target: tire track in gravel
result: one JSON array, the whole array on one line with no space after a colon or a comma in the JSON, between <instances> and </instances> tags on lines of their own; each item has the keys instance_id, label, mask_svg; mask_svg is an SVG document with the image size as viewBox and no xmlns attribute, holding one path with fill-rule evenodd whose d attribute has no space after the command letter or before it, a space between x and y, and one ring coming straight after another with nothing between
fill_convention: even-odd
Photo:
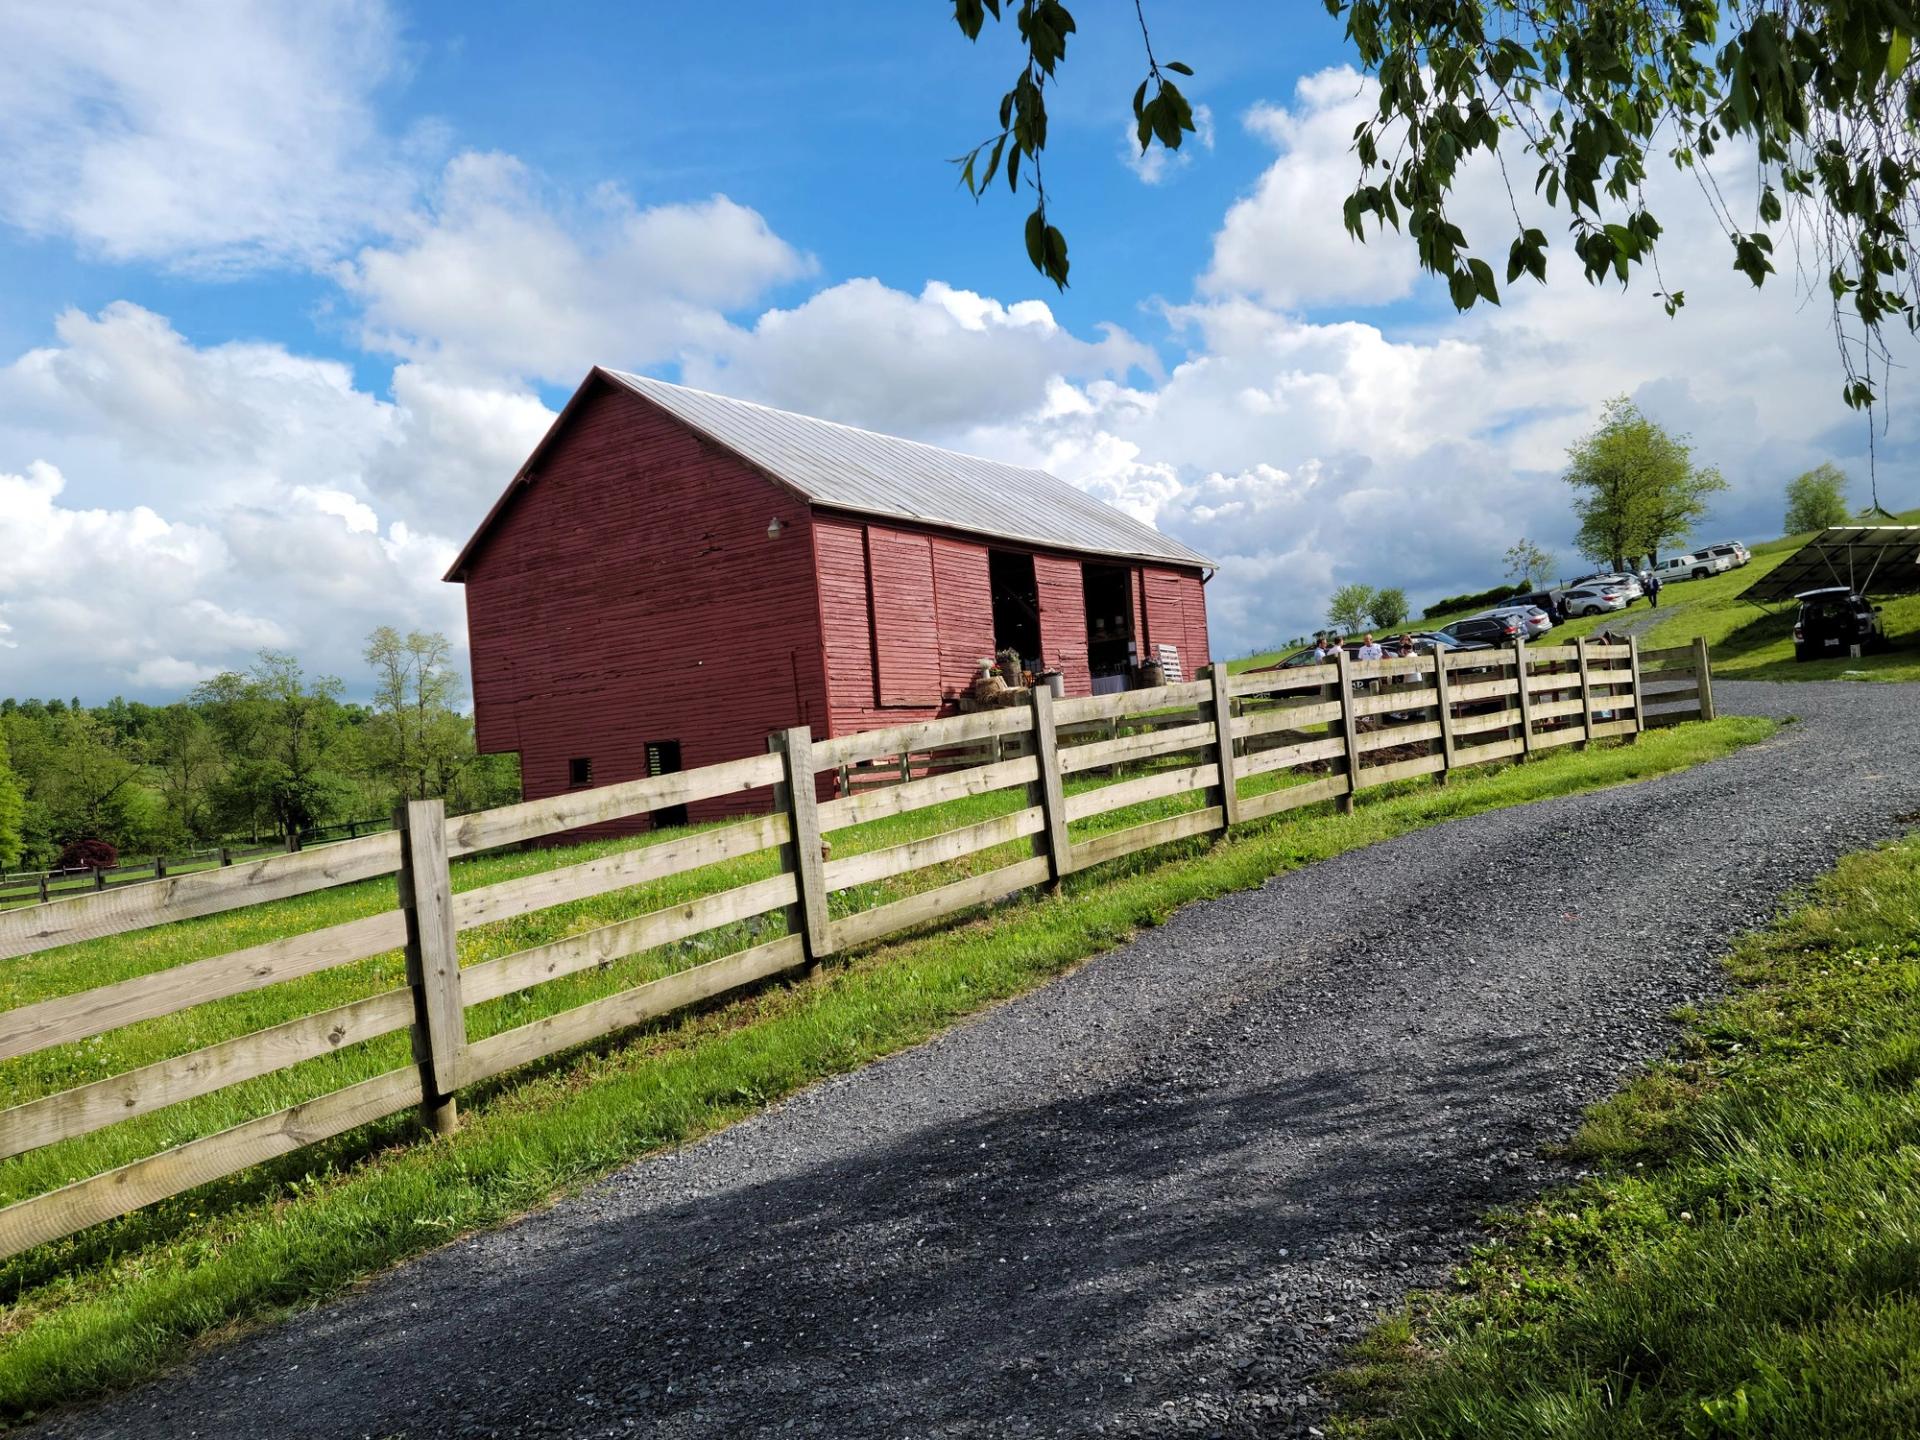
<instances>
[{"instance_id":1,"label":"tire track in gravel","mask_svg":"<svg viewBox=\"0 0 1920 1440\"><path fill-rule=\"evenodd\" d=\"M1554 800L1427 829L1180 912L1161 928L926 1045L809 1091L705 1142L636 1164L551 1211L438 1251L349 1297L232 1344L151 1385L40 1427L41 1437L881 1436L1297 1435L1326 1412L1316 1375L1408 1288L1440 1281L1473 1238L1478 1213L1568 1177L1538 1151L1570 1133L1582 1108L1671 1041L1670 1008L1717 992L1724 947L1845 852L1893 834L1920 803L1920 690L1910 686L1720 684L1723 711L1803 717L1767 742L1705 767L1624 789Z\"/></svg>"}]
</instances>

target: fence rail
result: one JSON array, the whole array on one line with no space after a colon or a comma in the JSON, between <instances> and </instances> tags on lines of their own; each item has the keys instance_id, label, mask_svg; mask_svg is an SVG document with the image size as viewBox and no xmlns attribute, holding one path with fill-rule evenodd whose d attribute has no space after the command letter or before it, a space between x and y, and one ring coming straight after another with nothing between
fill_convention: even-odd
<instances>
[{"instance_id":1,"label":"fence rail","mask_svg":"<svg viewBox=\"0 0 1920 1440\"><path fill-rule=\"evenodd\" d=\"M0 1110L0 1159L16 1156L398 1031L410 1031L415 1062L0 1208L0 1258L17 1253L411 1107L442 1131L456 1125L459 1090L532 1061L950 915L1138 851L1333 799L1349 810L1361 790L1614 737L1633 740L1645 726L1714 712L1705 645L1655 652L1585 642L1260 671L1114 695L1057 701L1038 688L1025 706L819 740L798 728L771 737L767 754L448 819L438 801L410 802L382 834L0 914L0 959L389 875L397 877L394 909L0 1013L0 1062L404 948L406 985ZM451 859L699 800L753 792L771 795L770 812L455 894ZM769 854L773 874L461 968L457 946L462 931L730 861ZM467 1022L472 1007L725 927L746 935L744 948L471 1042ZM997 791L1023 792L1025 803L1003 815L834 859L822 833ZM938 867L962 872L986 852L1024 840L1027 856L880 903L862 904L861 886ZM1076 834L1071 827L1138 805L1197 796L1193 809L1100 833ZM897 781L885 789L834 785L842 766L880 761ZM779 916L787 933L761 939Z\"/></svg>"},{"instance_id":2,"label":"fence rail","mask_svg":"<svg viewBox=\"0 0 1920 1440\"><path fill-rule=\"evenodd\" d=\"M387 820L359 820L324 826L300 833L293 841L278 839L271 842L224 843L202 849L155 855L148 859L107 866L0 873L0 908L13 905L43 903L210 868L224 868L252 858L335 843L377 833L389 827Z\"/></svg>"}]
</instances>

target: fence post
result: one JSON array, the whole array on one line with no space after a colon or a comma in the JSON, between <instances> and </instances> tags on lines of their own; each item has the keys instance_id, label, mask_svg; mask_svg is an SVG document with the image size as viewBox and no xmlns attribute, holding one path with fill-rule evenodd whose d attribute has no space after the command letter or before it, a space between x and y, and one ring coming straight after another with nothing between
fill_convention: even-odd
<instances>
[{"instance_id":1,"label":"fence post","mask_svg":"<svg viewBox=\"0 0 1920 1440\"><path fill-rule=\"evenodd\" d=\"M415 1001L414 1056L421 1069L423 1117L437 1134L450 1134L459 1126L456 1093L467 1043L442 800L403 801L394 811L394 825L401 833L401 867L398 873L399 904L405 920L408 983Z\"/></svg>"},{"instance_id":2,"label":"fence post","mask_svg":"<svg viewBox=\"0 0 1920 1440\"><path fill-rule=\"evenodd\" d=\"M1443 767L1437 777L1439 784L1449 784L1450 772L1455 766L1456 749L1447 671L1447 652L1436 645L1433 651L1435 670L1435 689L1441 737Z\"/></svg>"},{"instance_id":3,"label":"fence post","mask_svg":"<svg viewBox=\"0 0 1920 1440\"><path fill-rule=\"evenodd\" d=\"M222 868L230 866L233 862L230 847L223 845L218 848L218 858L219 864Z\"/></svg>"},{"instance_id":4,"label":"fence post","mask_svg":"<svg viewBox=\"0 0 1920 1440\"><path fill-rule=\"evenodd\" d=\"M1633 727L1627 736L1629 743L1636 742L1646 728L1644 688L1637 635L1629 635L1627 639L1630 671L1629 689L1633 713Z\"/></svg>"},{"instance_id":5,"label":"fence post","mask_svg":"<svg viewBox=\"0 0 1920 1440\"><path fill-rule=\"evenodd\" d=\"M1212 697L1212 712L1216 730L1216 754L1220 777L1219 795L1223 813L1222 830L1229 830L1239 822L1239 805L1233 719L1234 715L1229 676L1224 663L1216 662L1211 666Z\"/></svg>"},{"instance_id":6,"label":"fence post","mask_svg":"<svg viewBox=\"0 0 1920 1440\"><path fill-rule=\"evenodd\" d=\"M1358 746L1357 716L1354 711L1350 658L1344 646L1336 648L1337 681L1344 739L1344 751L1348 789L1339 799L1341 813L1354 814L1360 754Z\"/></svg>"},{"instance_id":7,"label":"fence post","mask_svg":"<svg viewBox=\"0 0 1920 1440\"><path fill-rule=\"evenodd\" d=\"M791 861L798 891L796 908L807 961L813 964L833 951L825 882L816 779L810 729L803 725L786 729L774 738L783 757L784 801L791 832Z\"/></svg>"},{"instance_id":8,"label":"fence post","mask_svg":"<svg viewBox=\"0 0 1920 1440\"><path fill-rule=\"evenodd\" d=\"M786 770L783 758L781 777L772 786L772 812L788 817L790 833L788 841L777 849L781 870L799 876L799 867L791 831L792 815L789 786L785 778ZM802 937L803 949L806 944L804 910L797 896L796 900L783 911L787 934ZM785 756L784 732L772 731L767 734L766 747L770 754ZM844 797L848 793L844 763L839 769L839 794Z\"/></svg>"},{"instance_id":9,"label":"fence post","mask_svg":"<svg viewBox=\"0 0 1920 1440\"><path fill-rule=\"evenodd\" d=\"M103 891L108 888L107 879L107 870L103 867L95 867L93 873L95 891Z\"/></svg>"},{"instance_id":10,"label":"fence post","mask_svg":"<svg viewBox=\"0 0 1920 1440\"><path fill-rule=\"evenodd\" d=\"M50 898L48 876L43 872L39 877L38 891L39 891L39 903L49 903Z\"/></svg>"},{"instance_id":11,"label":"fence post","mask_svg":"<svg viewBox=\"0 0 1920 1440\"><path fill-rule=\"evenodd\" d=\"M156 879L165 878L167 874L166 864L163 856L156 855L154 862L154 875Z\"/></svg>"},{"instance_id":12,"label":"fence post","mask_svg":"<svg viewBox=\"0 0 1920 1440\"><path fill-rule=\"evenodd\" d=\"M1575 642L1577 658L1581 704L1581 720L1584 737L1579 747L1584 750L1590 748L1593 738L1593 700L1591 688L1589 659L1587 651L1588 641L1587 637L1579 637Z\"/></svg>"},{"instance_id":13,"label":"fence post","mask_svg":"<svg viewBox=\"0 0 1920 1440\"><path fill-rule=\"evenodd\" d=\"M1071 846L1065 813L1063 777L1059 765L1058 746L1051 691L1045 686L1035 686L1030 691L1034 752L1037 764L1036 795L1043 812L1043 828L1036 840L1044 840L1050 868L1049 889L1057 892L1064 878L1072 869Z\"/></svg>"},{"instance_id":14,"label":"fence post","mask_svg":"<svg viewBox=\"0 0 1920 1440\"><path fill-rule=\"evenodd\" d=\"M1531 694L1529 684L1529 662L1525 638L1517 635L1514 641L1514 658L1523 743L1522 759L1530 759L1534 750L1534 741Z\"/></svg>"},{"instance_id":15,"label":"fence post","mask_svg":"<svg viewBox=\"0 0 1920 1440\"><path fill-rule=\"evenodd\" d=\"M1700 718L1704 721L1711 721L1718 718L1712 694L1711 669L1707 643L1704 637L1696 636L1693 642L1693 658L1697 684Z\"/></svg>"}]
</instances>

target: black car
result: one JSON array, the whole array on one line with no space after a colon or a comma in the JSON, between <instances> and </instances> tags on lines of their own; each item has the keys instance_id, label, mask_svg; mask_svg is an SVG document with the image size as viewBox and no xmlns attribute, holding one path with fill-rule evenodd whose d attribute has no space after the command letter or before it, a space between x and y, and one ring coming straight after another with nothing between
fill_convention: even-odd
<instances>
[{"instance_id":1,"label":"black car","mask_svg":"<svg viewBox=\"0 0 1920 1440\"><path fill-rule=\"evenodd\" d=\"M1441 633L1463 642L1473 642L1493 646L1510 646L1522 633L1522 623L1516 616L1484 615L1461 620L1442 628Z\"/></svg>"},{"instance_id":2,"label":"black car","mask_svg":"<svg viewBox=\"0 0 1920 1440\"><path fill-rule=\"evenodd\" d=\"M1856 646L1863 652L1885 648L1878 609L1847 587L1827 587L1797 594L1799 605L1793 632L1796 659L1802 661L1834 656L1848 656Z\"/></svg>"}]
</instances>

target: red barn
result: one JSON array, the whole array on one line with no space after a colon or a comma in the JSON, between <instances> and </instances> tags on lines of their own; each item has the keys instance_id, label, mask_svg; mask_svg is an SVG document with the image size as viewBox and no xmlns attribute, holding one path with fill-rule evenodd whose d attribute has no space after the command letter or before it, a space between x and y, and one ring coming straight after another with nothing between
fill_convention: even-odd
<instances>
[{"instance_id":1,"label":"red barn","mask_svg":"<svg viewBox=\"0 0 1920 1440\"><path fill-rule=\"evenodd\" d=\"M819 738L946 714L985 658L1006 647L1062 671L1067 695L1125 687L1142 659L1165 659L1172 678L1191 678L1209 661L1204 584L1213 562L1051 475L596 367L460 553L446 579L466 585L478 749L519 752L526 798L738 758L764 749L768 732L803 723Z\"/></svg>"}]
</instances>

